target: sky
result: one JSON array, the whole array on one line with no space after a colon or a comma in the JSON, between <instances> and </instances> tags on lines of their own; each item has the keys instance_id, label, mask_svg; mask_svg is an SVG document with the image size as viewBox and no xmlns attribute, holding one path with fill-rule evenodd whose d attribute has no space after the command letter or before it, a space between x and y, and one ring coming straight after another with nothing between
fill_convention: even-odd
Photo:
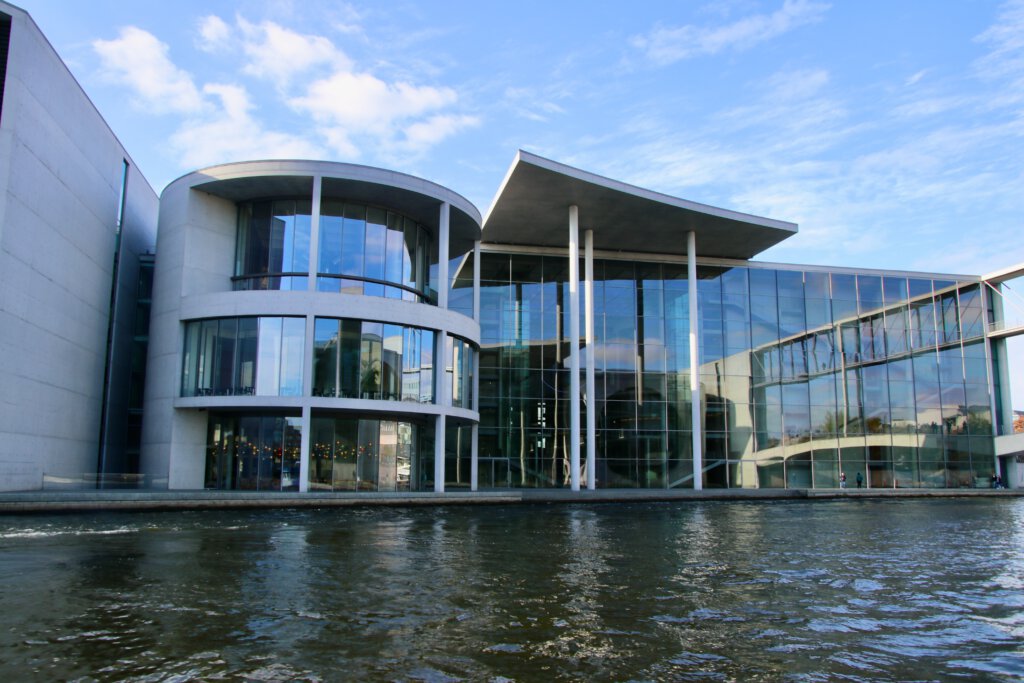
<instances>
[{"instance_id":1,"label":"sky","mask_svg":"<svg viewBox=\"0 0 1024 683\"><path fill-rule=\"evenodd\" d=\"M380 166L427 178L461 193L485 213L517 149L682 198L799 224L799 234L763 253L757 260L981 275L1024 261L1024 0L856 0L740 0L621 3L522 0L516 3L286 0L180 0L170 3L100 0L21 0L134 159L156 190L191 170L223 162L262 158L316 158ZM1015 405L1024 406L1024 381L1015 381Z\"/></svg>"}]
</instances>

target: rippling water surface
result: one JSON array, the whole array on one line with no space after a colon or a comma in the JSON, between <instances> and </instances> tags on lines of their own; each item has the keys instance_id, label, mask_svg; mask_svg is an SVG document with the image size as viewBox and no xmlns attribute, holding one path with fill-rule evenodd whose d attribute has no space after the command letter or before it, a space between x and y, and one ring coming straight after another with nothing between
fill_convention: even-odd
<instances>
[{"instance_id":1,"label":"rippling water surface","mask_svg":"<svg viewBox=\"0 0 1024 683\"><path fill-rule=\"evenodd\" d=\"M1024 499L983 500L702 503L174 513L0 518L0 671L8 680L189 680L194 679L500 681L593 680L1021 680L1024 676Z\"/></svg>"}]
</instances>

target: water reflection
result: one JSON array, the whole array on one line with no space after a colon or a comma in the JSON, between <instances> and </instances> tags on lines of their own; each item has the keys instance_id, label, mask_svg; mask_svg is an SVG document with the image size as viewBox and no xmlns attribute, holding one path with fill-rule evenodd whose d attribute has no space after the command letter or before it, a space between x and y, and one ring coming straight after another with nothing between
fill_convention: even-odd
<instances>
[{"instance_id":1,"label":"water reflection","mask_svg":"<svg viewBox=\"0 0 1024 683\"><path fill-rule=\"evenodd\" d=\"M172 680L225 677L271 680L718 680L946 679L959 676L1011 681L1024 674L1020 644L1024 629L1024 501L899 501L728 503L284 511L0 519L0 606L6 627L0 635L0 670L20 677Z\"/></svg>"}]
</instances>

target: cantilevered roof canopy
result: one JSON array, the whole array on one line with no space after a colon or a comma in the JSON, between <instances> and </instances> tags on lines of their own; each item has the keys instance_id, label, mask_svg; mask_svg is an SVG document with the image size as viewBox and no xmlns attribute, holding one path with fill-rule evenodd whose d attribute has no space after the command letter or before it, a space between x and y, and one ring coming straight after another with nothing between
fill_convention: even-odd
<instances>
[{"instance_id":1,"label":"cantilevered roof canopy","mask_svg":"<svg viewBox=\"0 0 1024 683\"><path fill-rule=\"evenodd\" d=\"M697 253L702 256L739 259L749 259L797 232L797 224L740 213L684 200L616 181L549 160L520 150L517 155L484 220L482 238L486 243L565 247L568 242L568 209L570 205L579 206L580 229L594 229L594 249L606 250L686 254L686 232L696 232Z\"/></svg>"}]
</instances>

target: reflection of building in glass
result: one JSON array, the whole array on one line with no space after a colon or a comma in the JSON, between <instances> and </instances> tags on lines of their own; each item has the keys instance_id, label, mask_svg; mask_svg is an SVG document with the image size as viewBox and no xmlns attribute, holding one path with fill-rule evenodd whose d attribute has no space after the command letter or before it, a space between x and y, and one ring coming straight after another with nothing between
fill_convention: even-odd
<instances>
[{"instance_id":1,"label":"reflection of building in glass","mask_svg":"<svg viewBox=\"0 0 1024 683\"><path fill-rule=\"evenodd\" d=\"M478 210L457 194L430 182L379 169L324 162L253 162L206 169L174 181L162 194L158 249L142 461L152 485L170 487L275 490L428 490L469 484L469 467L445 469L446 460L460 461L460 439L449 448L447 434L471 434L477 422L473 386L479 327L472 318L447 307L449 269L471 253L480 235Z\"/></svg>"},{"instance_id":2,"label":"reflection of building in glass","mask_svg":"<svg viewBox=\"0 0 1024 683\"><path fill-rule=\"evenodd\" d=\"M359 165L313 161L255 161L216 166L178 178L158 200L26 14L0 1L0 144L10 162L0 220L0 378L11 406L0 413L0 489L39 488L44 481L81 482L84 475L144 472L147 486L183 489L382 491L533 487L836 487L842 478L871 487L987 487L997 471L1014 484L1024 471L1024 444L1012 440L1005 338L1024 330L1004 323L1002 281L1024 274L1024 266L983 277L758 263L752 259L797 232L794 224L706 206L617 182L523 152L518 154L485 218L458 193L419 178ZM149 255L158 208L157 253Z\"/></svg>"},{"instance_id":3,"label":"reflection of building in glass","mask_svg":"<svg viewBox=\"0 0 1024 683\"><path fill-rule=\"evenodd\" d=\"M155 300L162 306L150 364L182 369L180 378L150 388L145 454L150 476L173 487L391 491L452 488L569 487L576 481L602 487L838 487L842 476L870 487L988 486L997 465L994 438L1003 404L986 324L999 318L997 301L980 278L756 263L749 257L795 232L795 226L663 197L521 153L480 231L473 206L444 188L376 169L318 162L255 162L207 169L174 182L163 195ZM574 271L557 223L571 223L568 203L557 192L576 197L578 221L598 248ZM691 260L693 245L703 245L707 255Z\"/></svg>"}]
</instances>

